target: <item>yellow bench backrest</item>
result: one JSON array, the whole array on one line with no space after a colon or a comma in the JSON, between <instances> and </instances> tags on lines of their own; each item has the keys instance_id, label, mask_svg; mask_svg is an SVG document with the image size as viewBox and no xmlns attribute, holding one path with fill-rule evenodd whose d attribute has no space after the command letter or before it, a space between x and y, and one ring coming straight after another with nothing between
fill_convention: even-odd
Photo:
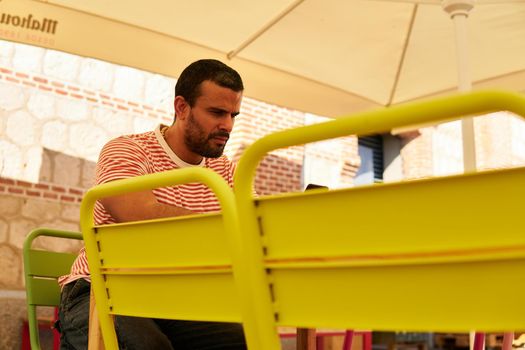
<instances>
[{"instance_id":1,"label":"yellow bench backrest","mask_svg":"<svg viewBox=\"0 0 525 350\"><path fill-rule=\"evenodd\" d=\"M111 182L93 188L86 195L81 206L81 225L91 272L92 283L106 349L117 349L117 342L111 315L123 315L175 319L241 322L241 307L233 276L232 261L239 250L238 241L238 221L231 188L219 175L208 169L197 168L178 170ZM216 193L222 208L221 214L210 214L109 225L93 226L93 210L96 199L130 192L196 181L204 182Z\"/></svg>"},{"instance_id":2,"label":"yellow bench backrest","mask_svg":"<svg viewBox=\"0 0 525 350\"><path fill-rule=\"evenodd\" d=\"M234 283L230 256L221 216L217 214L198 217L106 226L97 228L96 238L100 243L99 253L103 261L101 269L109 296L110 310L112 314L162 318L221 321L241 321L238 299Z\"/></svg>"},{"instance_id":3,"label":"yellow bench backrest","mask_svg":"<svg viewBox=\"0 0 525 350\"><path fill-rule=\"evenodd\" d=\"M255 209L264 248L264 263L273 291L273 311L278 317L276 325L311 327L350 327L355 329L432 331L460 332L472 329L498 331L525 327L525 318L514 310L523 298L520 287L525 287L525 280L518 277L525 272L525 227L522 223L522 207L520 203L525 197L525 167L477 174L351 189L265 198L258 201ZM501 281L513 281L513 288L502 288Z\"/></svg>"},{"instance_id":4,"label":"yellow bench backrest","mask_svg":"<svg viewBox=\"0 0 525 350\"><path fill-rule=\"evenodd\" d=\"M315 190L303 193L254 198L251 190L256 168L260 160L271 150L352 134L370 134L408 125L446 121L465 115L506 110L525 116L525 98L517 94L494 92L479 92L365 113L314 125L282 131L262 138L247 148L239 162L235 179L236 198L241 226L244 258L250 270L245 276L251 286L252 310L259 322L250 325L256 329L258 349L278 349L279 341L276 330L278 325L316 327L367 328L377 330L454 331L487 330L495 331L525 329L525 317L516 312L514 306L524 301L521 291L525 286L525 227L522 222L522 203L525 196L525 168L503 170L448 177L333 191ZM507 280L510 286L506 288L496 281Z\"/></svg>"}]
</instances>

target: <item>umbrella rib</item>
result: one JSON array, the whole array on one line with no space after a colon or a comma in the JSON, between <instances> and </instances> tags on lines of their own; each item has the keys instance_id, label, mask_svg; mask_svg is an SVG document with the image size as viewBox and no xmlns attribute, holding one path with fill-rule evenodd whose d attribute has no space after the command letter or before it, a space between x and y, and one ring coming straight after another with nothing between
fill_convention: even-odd
<instances>
[{"instance_id":1,"label":"umbrella rib","mask_svg":"<svg viewBox=\"0 0 525 350\"><path fill-rule=\"evenodd\" d=\"M296 0L289 6L272 19L265 25L253 34L247 39L238 47L227 54L227 58L231 59L239 54L238 53L244 49L268 30L292 11L305 0Z\"/></svg>"},{"instance_id":2,"label":"umbrella rib","mask_svg":"<svg viewBox=\"0 0 525 350\"><path fill-rule=\"evenodd\" d=\"M417 14L418 4L415 4L412 13L407 34L405 40L399 64L396 73L393 85L390 94L388 101L386 106L390 106L392 104L394 97L399 81L401 73L403 67L407 52L408 46L412 33L416 15Z\"/></svg>"}]
</instances>

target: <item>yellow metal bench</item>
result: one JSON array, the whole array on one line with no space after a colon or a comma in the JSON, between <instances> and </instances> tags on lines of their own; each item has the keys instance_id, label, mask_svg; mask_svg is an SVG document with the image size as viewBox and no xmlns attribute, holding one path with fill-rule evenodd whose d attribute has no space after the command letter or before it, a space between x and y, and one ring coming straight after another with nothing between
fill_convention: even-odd
<instances>
[{"instance_id":1,"label":"yellow metal bench","mask_svg":"<svg viewBox=\"0 0 525 350\"><path fill-rule=\"evenodd\" d=\"M239 162L235 178L235 191L242 235L243 259L248 270L243 273L243 284L249 286L254 323L245 325L256 336L249 340L250 349L279 349L278 326L323 327L384 330L425 331L508 331L525 328L525 316L515 308L524 302L525 274L525 226L522 219L525 194L525 168L508 169L339 190L296 193L255 198L252 192L253 180L258 162L271 150L352 134L372 134L407 125L447 121L461 116L507 110L525 117L525 97L516 94L496 92L478 92L469 94L360 114L319 124L284 131L266 136L247 148Z\"/></svg>"}]
</instances>

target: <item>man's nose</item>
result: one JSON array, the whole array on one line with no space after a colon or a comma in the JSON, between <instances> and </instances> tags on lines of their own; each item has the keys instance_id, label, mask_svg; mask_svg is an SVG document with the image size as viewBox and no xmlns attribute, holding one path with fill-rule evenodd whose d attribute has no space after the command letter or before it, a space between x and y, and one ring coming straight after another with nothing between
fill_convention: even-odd
<instances>
[{"instance_id":1,"label":"man's nose","mask_svg":"<svg viewBox=\"0 0 525 350\"><path fill-rule=\"evenodd\" d=\"M229 133L232 131L234 123L234 117L230 116L226 116L222 121L221 126L220 124L221 129L228 132Z\"/></svg>"}]
</instances>

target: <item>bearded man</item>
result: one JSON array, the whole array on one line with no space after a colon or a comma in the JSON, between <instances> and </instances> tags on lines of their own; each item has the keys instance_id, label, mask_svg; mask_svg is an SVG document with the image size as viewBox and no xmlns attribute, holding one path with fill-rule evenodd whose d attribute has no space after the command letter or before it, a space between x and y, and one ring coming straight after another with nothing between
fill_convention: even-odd
<instances>
[{"instance_id":1,"label":"bearded man","mask_svg":"<svg viewBox=\"0 0 525 350\"><path fill-rule=\"evenodd\" d=\"M244 87L240 76L236 71L217 60L205 59L192 63L181 74L176 84L174 104L175 116L172 126L160 125L154 130L146 133L121 136L108 142L102 149L96 168L96 184L175 169L194 166L207 167L218 173L232 186L235 165L222 154L234 125L235 117L239 114ZM240 324L170 320L116 316L115 323L120 349L246 349L243 331ZM217 198L207 186L199 183L192 183L105 198L96 203L94 215L96 225L108 224L220 211L220 207ZM61 349L87 349L90 287L90 275L85 252L82 248L68 275L62 276L59 280L62 290L59 312L59 327L61 331Z\"/></svg>"}]
</instances>

